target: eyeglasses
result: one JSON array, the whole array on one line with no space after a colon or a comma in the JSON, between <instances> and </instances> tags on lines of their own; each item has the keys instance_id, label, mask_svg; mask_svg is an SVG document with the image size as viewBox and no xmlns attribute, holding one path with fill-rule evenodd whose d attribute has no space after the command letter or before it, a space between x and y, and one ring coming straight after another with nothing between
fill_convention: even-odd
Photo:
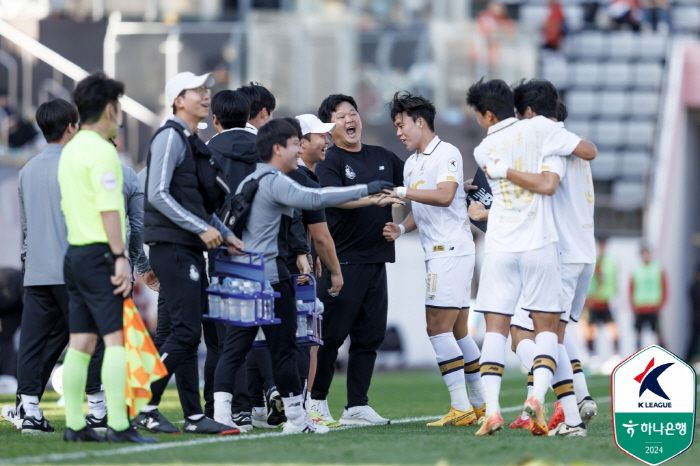
<instances>
[{"instance_id":1,"label":"eyeglasses","mask_svg":"<svg viewBox=\"0 0 700 466\"><path fill-rule=\"evenodd\" d=\"M209 96L211 95L211 91L210 89L203 86L193 89L187 89L196 92L202 97ZM183 93L187 91L186 89Z\"/></svg>"}]
</instances>

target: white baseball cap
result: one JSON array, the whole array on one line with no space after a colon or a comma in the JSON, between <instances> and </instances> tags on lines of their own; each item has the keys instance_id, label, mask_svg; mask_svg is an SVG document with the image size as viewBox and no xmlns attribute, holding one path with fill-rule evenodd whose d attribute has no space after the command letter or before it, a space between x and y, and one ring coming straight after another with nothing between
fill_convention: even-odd
<instances>
[{"instance_id":1,"label":"white baseball cap","mask_svg":"<svg viewBox=\"0 0 700 466\"><path fill-rule=\"evenodd\" d=\"M302 135L313 134L324 134L329 132L335 129L336 125L335 123L324 123L316 116L312 114L303 114L295 117L299 122L302 130Z\"/></svg>"},{"instance_id":2,"label":"white baseball cap","mask_svg":"<svg viewBox=\"0 0 700 466\"><path fill-rule=\"evenodd\" d=\"M183 72L176 75L168 81L165 87L165 92L168 106L172 106L175 98L177 98L182 91L186 90L199 88L200 86L204 85L208 88L212 87L215 83L215 79L212 73L208 73L198 76L191 72Z\"/></svg>"}]
</instances>

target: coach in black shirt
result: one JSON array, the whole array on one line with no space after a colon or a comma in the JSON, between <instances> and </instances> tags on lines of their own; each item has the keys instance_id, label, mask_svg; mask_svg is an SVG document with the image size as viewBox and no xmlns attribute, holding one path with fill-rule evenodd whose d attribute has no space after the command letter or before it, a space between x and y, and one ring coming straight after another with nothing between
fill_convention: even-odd
<instances>
[{"instance_id":1,"label":"coach in black shirt","mask_svg":"<svg viewBox=\"0 0 700 466\"><path fill-rule=\"evenodd\" d=\"M317 372L312 391L312 409L318 411L326 420L331 418L326 399L332 381L338 349L349 335L351 339L347 379L348 403L340 420L341 424L352 425L388 424L389 420L380 416L369 406L367 397L376 358L376 352L383 341L386 329L388 301L385 263L395 261L394 245L383 239L382 230L386 222L392 222L391 204L403 201L383 195L368 197L333 208L326 209L328 225L334 241L344 280L342 292L335 296L328 294L330 274L324 269L318 284L319 295L325 306L323 325L323 346L319 349ZM403 183L403 163L395 154L381 147L361 144L362 125L355 100L349 96L339 94L327 97L320 106L318 116L324 122L336 123L336 128L330 133L335 145L327 150L325 160L317 164L316 171L321 187L350 186L383 179L401 187Z\"/></svg>"}]
</instances>

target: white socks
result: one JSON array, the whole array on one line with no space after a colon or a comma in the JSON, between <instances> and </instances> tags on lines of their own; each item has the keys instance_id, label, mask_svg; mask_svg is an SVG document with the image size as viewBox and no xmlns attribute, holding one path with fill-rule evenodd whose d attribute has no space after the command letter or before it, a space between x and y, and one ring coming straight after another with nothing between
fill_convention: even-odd
<instances>
[{"instance_id":1,"label":"white socks","mask_svg":"<svg viewBox=\"0 0 700 466\"><path fill-rule=\"evenodd\" d=\"M481 379L479 360L480 358L480 352L478 346L470 335L467 336L457 341L464 358L464 375L468 390L469 398L472 404L476 408L481 408L485 402L485 398L483 386Z\"/></svg>"},{"instance_id":2,"label":"white socks","mask_svg":"<svg viewBox=\"0 0 700 466\"><path fill-rule=\"evenodd\" d=\"M467 394L464 374L464 358L461 350L452 332L449 332L429 337L436 354L436 359L445 383L450 393L452 407L460 411L468 411L470 404L469 399Z\"/></svg>"},{"instance_id":3,"label":"white socks","mask_svg":"<svg viewBox=\"0 0 700 466\"><path fill-rule=\"evenodd\" d=\"M528 398L532 395L533 387L532 367L536 350L536 345L534 341L526 338L521 341L516 348L516 354L519 358L523 367L528 371L527 398ZM523 410L521 415L521 419L528 419L529 415Z\"/></svg>"},{"instance_id":4,"label":"white socks","mask_svg":"<svg viewBox=\"0 0 700 466\"><path fill-rule=\"evenodd\" d=\"M573 374L571 365L566 363L569 359L566 349L564 344L558 344L558 359L563 363L557 365L552 381L553 385L553 389L564 411L566 424L570 426L577 426L582 423L575 396L574 397Z\"/></svg>"},{"instance_id":5,"label":"white socks","mask_svg":"<svg viewBox=\"0 0 700 466\"><path fill-rule=\"evenodd\" d=\"M87 394L89 415L90 414L101 420L106 414L106 409L105 392L101 391L94 394Z\"/></svg>"},{"instance_id":6,"label":"white socks","mask_svg":"<svg viewBox=\"0 0 700 466\"><path fill-rule=\"evenodd\" d=\"M585 399L590 397L586 381L578 355L578 351L574 342L566 333L564 339L564 344L567 353L570 360L573 373L573 381L576 400L578 404ZM560 361L563 363L566 361Z\"/></svg>"},{"instance_id":7,"label":"white socks","mask_svg":"<svg viewBox=\"0 0 700 466\"><path fill-rule=\"evenodd\" d=\"M225 392L214 392L214 421L227 425L232 425L232 409L231 411L232 394Z\"/></svg>"},{"instance_id":8,"label":"white socks","mask_svg":"<svg viewBox=\"0 0 700 466\"><path fill-rule=\"evenodd\" d=\"M303 403L304 399L303 395L298 395L292 397L282 398L285 410L285 414L289 422L293 424L298 425L304 422L305 410L304 412Z\"/></svg>"},{"instance_id":9,"label":"white socks","mask_svg":"<svg viewBox=\"0 0 700 466\"><path fill-rule=\"evenodd\" d=\"M505 359L505 351L506 337L499 333L491 332L486 332L484 340L480 364L481 376L485 394L485 399L487 406L486 416L488 417L495 412L500 412L499 397Z\"/></svg>"},{"instance_id":10,"label":"white socks","mask_svg":"<svg viewBox=\"0 0 700 466\"><path fill-rule=\"evenodd\" d=\"M558 347L558 338L555 332L541 332L535 336L536 350L536 356L534 360L532 369L533 377L533 394L540 402L544 403L546 392L551 383L557 364L557 360L559 352Z\"/></svg>"},{"instance_id":11,"label":"white socks","mask_svg":"<svg viewBox=\"0 0 700 466\"><path fill-rule=\"evenodd\" d=\"M39 400L38 396L28 395L21 394L21 398L23 407L26 415L33 418L37 419L41 419L42 415L39 406Z\"/></svg>"},{"instance_id":12,"label":"white socks","mask_svg":"<svg viewBox=\"0 0 700 466\"><path fill-rule=\"evenodd\" d=\"M154 411L159 407L155 405L146 405L142 407L140 411L142 413L148 413Z\"/></svg>"}]
</instances>

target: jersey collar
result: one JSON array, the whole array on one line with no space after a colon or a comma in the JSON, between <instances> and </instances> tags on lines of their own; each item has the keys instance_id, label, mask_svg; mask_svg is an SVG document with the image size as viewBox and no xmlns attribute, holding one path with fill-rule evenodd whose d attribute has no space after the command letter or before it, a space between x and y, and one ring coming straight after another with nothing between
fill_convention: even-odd
<instances>
[{"instance_id":1,"label":"jersey collar","mask_svg":"<svg viewBox=\"0 0 700 466\"><path fill-rule=\"evenodd\" d=\"M510 117L495 124L488 128L487 135L490 135L507 127L513 124L518 121L518 119L513 117Z\"/></svg>"},{"instance_id":2,"label":"jersey collar","mask_svg":"<svg viewBox=\"0 0 700 466\"><path fill-rule=\"evenodd\" d=\"M245 130L252 133L252 134L256 135L258 134L258 130L256 127L249 123L246 123Z\"/></svg>"},{"instance_id":3,"label":"jersey collar","mask_svg":"<svg viewBox=\"0 0 700 466\"><path fill-rule=\"evenodd\" d=\"M427 155L431 155L436 148L440 143L441 142L440 138L436 135L431 141L424 151L420 154Z\"/></svg>"}]
</instances>

